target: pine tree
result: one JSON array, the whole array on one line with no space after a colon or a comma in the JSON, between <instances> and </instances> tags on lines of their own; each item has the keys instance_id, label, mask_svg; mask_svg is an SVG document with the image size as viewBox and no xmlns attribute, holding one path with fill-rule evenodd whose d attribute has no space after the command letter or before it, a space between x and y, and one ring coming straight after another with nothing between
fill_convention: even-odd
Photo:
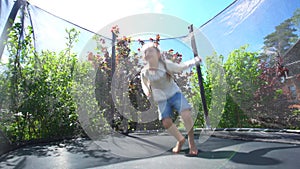
<instances>
[{"instance_id":1,"label":"pine tree","mask_svg":"<svg viewBox=\"0 0 300 169\"><path fill-rule=\"evenodd\" d=\"M264 38L264 41L265 49L271 48L275 48L279 56L283 56L286 51L295 43L298 38L298 35L294 33L297 31L295 28L291 18L286 20L279 25L275 27L275 32L272 33L268 35Z\"/></svg>"}]
</instances>

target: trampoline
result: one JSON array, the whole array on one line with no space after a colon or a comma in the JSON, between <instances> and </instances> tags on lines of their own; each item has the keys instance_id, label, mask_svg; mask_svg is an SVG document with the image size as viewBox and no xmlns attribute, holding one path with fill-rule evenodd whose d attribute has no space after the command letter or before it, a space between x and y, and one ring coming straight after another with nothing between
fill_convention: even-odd
<instances>
[{"instance_id":1,"label":"trampoline","mask_svg":"<svg viewBox=\"0 0 300 169\"><path fill-rule=\"evenodd\" d=\"M288 2L280 0L236 0L199 27L173 15L157 13L145 13L129 16L113 21L96 32L47 11L24 0L11 1L1 0L0 25L1 40L0 49L1 62L0 73L0 168L79 168L240 168L297 168L300 164L298 159L300 144L300 74L299 70L300 39L300 4L295 1ZM192 117L194 121L195 141L200 151L197 157L189 157L187 142L179 154L174 155L170 149L177 141L168 134L157 117L157 109L154 102L146 97L141 89L140 78L140 71L143 64L140 49L141 42L152 42L159 36L159 48L164 55L175 62L186 61L198 55L202 57L202 64L176 76L178 84L187 97L192 106ZM176 115L173 120L182 133L187 136L181 119Z\"/></svg>"}]
</instances>

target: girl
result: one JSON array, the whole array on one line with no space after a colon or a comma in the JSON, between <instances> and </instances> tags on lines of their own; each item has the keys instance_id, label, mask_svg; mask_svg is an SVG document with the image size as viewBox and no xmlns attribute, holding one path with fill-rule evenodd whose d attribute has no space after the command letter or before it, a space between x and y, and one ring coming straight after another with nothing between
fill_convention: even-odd
<instances>
[{"instance_id":1,"label":"girl","mask_svg":"<svg viewBox=\"0 0 300 169\"><path fill-rule=\"evenodd\" d=\"M180 152L182 147L185 142L185 139L178 129L174 124L172 120L173 110L174 109L178 111L182 118L187 132L188 132L189 154L192 155L198 155L198 150L195 144L194 139L193 124L194 124L193 120L191 116L191 107L186 99L183 95L179 87L175 82L173 78L172 73L181 72L186 69L197 64L201 61L200 57L196 57L192 60L184 62L179 64L167 59L163 59L158 48L153 45L147 47L143 47L143 56L146 63L141 72L141 78L142 88L147 97L153 97L153 100L158 104L159 120L162 120L162 123L169 133L176 138L177 142L176 146L172 150L175 154Z\"/></svg>"}]
</instances>

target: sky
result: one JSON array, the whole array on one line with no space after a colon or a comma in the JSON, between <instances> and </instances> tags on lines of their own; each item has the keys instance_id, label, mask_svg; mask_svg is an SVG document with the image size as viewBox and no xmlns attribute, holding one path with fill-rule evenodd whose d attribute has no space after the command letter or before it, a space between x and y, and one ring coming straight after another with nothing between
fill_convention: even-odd
<instances>
[{"instance_id":1,"label":"sky","mask_svg":"<svg viewBox=\"0 0 300 169\"><path fill-rule=\"evenodd\" d=\"M195 28L198 28L236 1L234 0L147 0L87 0L83 1L65 0L30 0L29 2L49 12L79 25L95 32L102 28L108 24L125 17L137 14L150 13L155 13L171 15L184 20L189 23L193 24ZM273 31L275 26L279 24L285 19L291 16L293 11L300 6L299 0L242 0L237 2L234 9L228 8L221 18L215 18L213 22L207 27L201 30L211 41L219 54L228 55L232 49L237 48L248 43L252 43L250 47L254 50L261 48L263 41L263 37L267 35Z\"/></svg>"},{"instance_id":2,"label":"sky","mask_svg":"<svg viewBox=\"0 0 300 169\"><path fill-rule=\"evenodd\" d=\"M165 14L176 17L194 25L195 28L198 28L208 21L213 18L210 22L201 28L201 33L205 35L217 53L227 56L231 51L238 48L243 45L250 44L250 48L255 51L261 49L263 42L263 38L274 31L275 26L279 25L282 21L290 17L295 9L300 8L299 0L240 0L236 1L232 0L142 0L87 0L83 1L65 0L29 0L29 3L62 18L94 32L98 31L109 24L124 18L138 14L152 13ZM66 22L52 17L38 10L33 10L33 16L36 27L40 34L37 35L39 41L38 45L55 42L56 47L62 47L65 45L58 42L63 43L61 39L63 35ZM189 31L184 27L179 28L178 26L173 30L182 31L180 35L185 35ZM197 50L208 51L203 45ZM216 18L215 16L226 8L228 9ZM81 41L78 46L81 46L87 42ZM162 23L159 27L166 27L166 23ZM131 29L131 25L126 22L128 29ZM121 27L121 33L124 33L124 27ZM52 41L47 40L51 34ZM52 45L46 45L50 50ZM173 27L167 30L172 31ZM233 3L235 5L227 7ZM83 36L86 31L82 31ZM109 26L108 31L111 35Z\"/></svg>"},{"instance_id":3,"label":"sky","mask_svg":"<svg viewBox=\"0 0 300 169\"><path fill-rule=\"evenodd\" d=\"M51 13L87 28L96 31L105 25L124 17L137 14L148 13L157 13L166 14L178 17L192 24L197 27L201 26L202 24L206 22L233 2L235 1L233 0L161 0L93 0L78 1L70 0L28 0L31 4L39 7Z\"/></svg>"},{"instance_id":4,"label":"sky","mask_svg":"<svg viewBox=\"0 0 300 169\"><path fill-rule=\"evenodd\" d=\"M220 53L226 56L235 49L237 49L244 45L249 45L248 49L255 52L262 51L264 44L264 38L271 33L275 32L275 27L279 25L284 21L292 17L295 11L300 8L300 0L243 0L236 2L233 8L229 8L219 17L217 17L201 30L210 40L214 47Z\"/></svg>"},{"instance_id":5,"label":"sky","mask_svg":"<svg viewBox=\"0 0 300 169\"><path fill-rule=\"evenodd\" d=\"M138 14L153 13L164 14L176 17L189 23L194 25L194 29L198 28L234 2L234 0L157 0L126 0L128 1L121 0L91 0L79 1L69 0L29 0L29 3L49 12L57 16L72 22L91 31L99 33L99 30L113 22L126 17ZM166 48L175 48L179 52L186 55L186 59L193 57L191 50L179 45L183 44L179 42L170 43L170 40ZM182 29L182 33L179 36L188 34L188 28L177 28L177 30ZM212 53L213 49L209 50L199 50L199 54ZM125 28L121 26L121 33L123 33ZM85 53L84 49L80 52ZM177 47L168 47L172 45ZM92 45L84 45L88 47ZM47 30L47 27L43 28ZM130 26L128 26L129 30Z\"/></svg>"}]
</instances>

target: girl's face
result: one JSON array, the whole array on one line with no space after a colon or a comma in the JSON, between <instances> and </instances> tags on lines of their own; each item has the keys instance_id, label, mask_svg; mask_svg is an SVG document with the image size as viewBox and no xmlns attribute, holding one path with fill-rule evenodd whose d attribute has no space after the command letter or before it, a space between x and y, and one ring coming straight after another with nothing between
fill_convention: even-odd
<instances>
[{"instance_id":1,"label":"girl's face","mask_svg":"<svg viewBox=\"0 0 300 169\"><path fill-rule=\"evenodd\" d=\"M157 63L159 59L160 55L160 52L155 47L152 47L148 48L145 52L145 60L149 62L150 63Z\"/></svg>"}]
</instances>

